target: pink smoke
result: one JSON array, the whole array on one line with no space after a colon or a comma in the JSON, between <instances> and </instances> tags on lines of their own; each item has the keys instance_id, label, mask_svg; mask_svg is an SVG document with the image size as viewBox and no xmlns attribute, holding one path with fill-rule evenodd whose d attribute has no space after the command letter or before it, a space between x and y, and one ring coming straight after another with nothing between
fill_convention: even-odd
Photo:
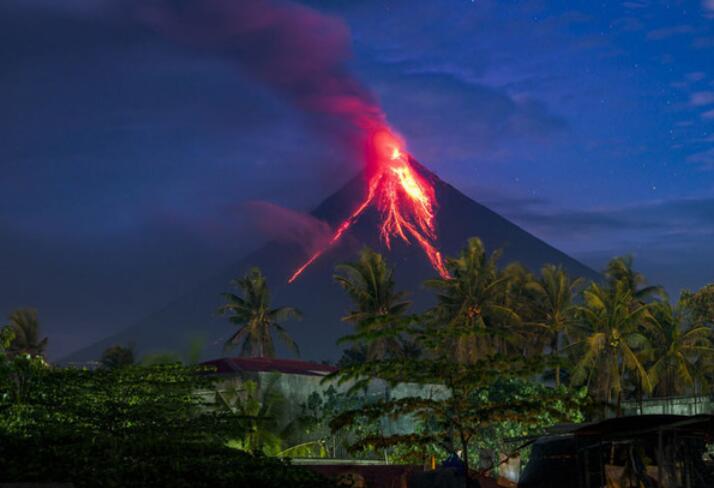
<instances>
[{"instance_id":1,"label":"pink smoke","mask_svg":"<svg viewBox=\"0 0 714 488\"><path fill-rule=\"evenodd\" d=\"M265 201L250 201L241 206L246 210L241 215L248 216L249 226L253 228L262 236L272 240L291 242L300 246L309 254L323 247L329 242L332 232L328 224L308 214L295 211Z\"/></svg>"},{"instance_id":2,"label":"pink smoke","mask_svg":"<svg viewBox=\"0 0 714 488\"><path fill-rule=\"evenodd\" d=\"M348 27L338 18L320 13L313 9L287 1L269 0L192 0L186 1L158 0L143 5L136 11L140 20L168 37L214 53L219 53L234 61L247 73L271 87L286 98L300 110L327 120L332 130L346 141L363 149L367 136L385 125L385 117L381 109L367 89L351 75L348 66L351 56L351 37Z\"/></svg>"}]
</instances>

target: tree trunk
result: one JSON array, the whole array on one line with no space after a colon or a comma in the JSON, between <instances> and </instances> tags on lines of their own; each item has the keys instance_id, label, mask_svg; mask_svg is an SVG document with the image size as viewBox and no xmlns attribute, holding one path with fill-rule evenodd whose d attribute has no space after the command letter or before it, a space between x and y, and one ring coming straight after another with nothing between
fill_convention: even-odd
<instances>
[{"instance_id":1,"label":"tree trunk","mask_svg":"<svg viewBox=\"0 0 714 488\"><path fill-rule=\"evenodd\" d=\"M559 332L556 332L553 347L555 355L558 360L560 356L560 350L559 346L560 340L560 336ZM560 364L558 364L555 369L555 380L556 388L560 388Z\"/></svg>"},{"instance_id":2,"label":"tree trunk","mask_svg":"<svg viewBox=\"0 0 714 488\"><path fill-rule=\"evenodd\" d=\"M462 459L464 464L466 484L467 488L469 485L469 463L468 446L468 442L463 432L464 431L460 431L460 437L462 448Z\"/></svg>"},{"instance_id":3,"label":"tree trunk","mask_svg":"<svg viewBox=\"0 0 714 488\"><path fill-rule=\"evenodd\" d=\"M560 365L557 365L555 370L555 374L556 378L555 377L556 383L556 388L559 388L560 386Z\"/></svg>"}]
</instances>

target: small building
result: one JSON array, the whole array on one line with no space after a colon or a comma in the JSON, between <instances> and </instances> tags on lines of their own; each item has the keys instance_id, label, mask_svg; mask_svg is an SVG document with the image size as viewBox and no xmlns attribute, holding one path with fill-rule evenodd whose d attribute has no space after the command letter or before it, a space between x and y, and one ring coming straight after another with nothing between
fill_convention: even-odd
<instances>
[{"instance_id":1,"label":"small building","mask_svg":"<svg viewBox=\"0 0 714 488\"><path fill-rule=\"evenodd\" d=\"M227 357L204 362L200 365L215 368L215 374L219 376L216 391L207 394L222 396L227 403L231 403L241 394L245 395L245 383L249 381L253 382L261 399L265 399L267 394L280 397L281 407L273 410L281 412L277 419L278 423L285 426L306 413L306 408L319 397L318 403L340 396L337 402L345 401L343 394L349 390L353 383L347 382L342 384L336 379L326 377L339 370L334 366L292 359L285 359L246 357ZM407 383L402 383L392 387L387 382L373 378L365 389L356 394L358 400L367 402L390 398L402 398L408 396L433 397L441 397L447 393L442 385L425 386ZM385 418L381 421L381 429L386 434L408 433L414 430L413 420L409 417L395 419ZM311 437L300 440L309 441Z\"/></svg>"},{"instance_id":2,"label":"small building","mask_svg":"<svg viewBox=\"0 0 714 488\"><path fill-rule=\"evenodd\" d=\"M200 365L215 368L218 375L222 378L221 385L225 388L238 385L247 380L255 381L259 387L264 386L269 382L274 383L274 387L287 399L293 402L304 403L313 392L322 392L327 388L322 382L325 376L338 370L335 366L292 359L281 359L262 357L227 357L204 362Z\"/></svg>"},{"instance_id":3,"label":"small building","mask_svg":"<svg viewBox=\"0 0 714 488\"><path fill-rule=\"evenodd\" d=\"M594 423L570 426L556 430L551 435L540 438L534 443L529 461L522 474L518 484L519 488L595 488L608 487L711 488L714 484L714 470L709 453L714 441L714 416L708 415L687 416L669 415L642 415L613 418Z\"/></svg>"}]
</instances>

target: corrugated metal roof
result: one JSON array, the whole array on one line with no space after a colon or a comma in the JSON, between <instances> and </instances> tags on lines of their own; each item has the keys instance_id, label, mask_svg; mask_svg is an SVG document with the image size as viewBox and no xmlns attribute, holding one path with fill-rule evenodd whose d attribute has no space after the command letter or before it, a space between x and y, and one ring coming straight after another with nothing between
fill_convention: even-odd
<instances>
[{"instance_id":1,"label":"corrugated metal roof","mask_svg":"<svg viewBox=\"0 0 714 488\"><path fill-rule=\"evenodd\" d=\"M337 367L316 363L290 359L280 359L260 357L232 357L230 358L221 358L201 363L202 365L216 367L218 374L226 374L242 372L279 372L289 374L322 376L337 371Z\"/></svg>"}]
</instances>

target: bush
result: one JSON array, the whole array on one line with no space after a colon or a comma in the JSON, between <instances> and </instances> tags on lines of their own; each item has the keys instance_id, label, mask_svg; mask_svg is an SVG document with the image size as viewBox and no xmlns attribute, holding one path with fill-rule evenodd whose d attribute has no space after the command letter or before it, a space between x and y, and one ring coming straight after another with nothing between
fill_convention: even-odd
<instances>
[{"instance_id":1,"label":"bush","mask_svg":"<svg viewBox=\"0 0 714 488\"><path fill-rule=\"evenodd\" d=\"M92 371L71 368L61 369L38 365L30 369L21 367L20 358L15 365L6 362L0 380L0 482L72 482L78 487L170 486L178 488L212 486L311 487L330 486L326 479L304 468L293 466L282 460L234 450L225 446L226 441L241 434L245 423L233 414L213 410L195 392L212 387L212 379L199 369L175 365L140 366ZM18 382L32 387L16 389Z\"/></svg>"}]
</instances>

